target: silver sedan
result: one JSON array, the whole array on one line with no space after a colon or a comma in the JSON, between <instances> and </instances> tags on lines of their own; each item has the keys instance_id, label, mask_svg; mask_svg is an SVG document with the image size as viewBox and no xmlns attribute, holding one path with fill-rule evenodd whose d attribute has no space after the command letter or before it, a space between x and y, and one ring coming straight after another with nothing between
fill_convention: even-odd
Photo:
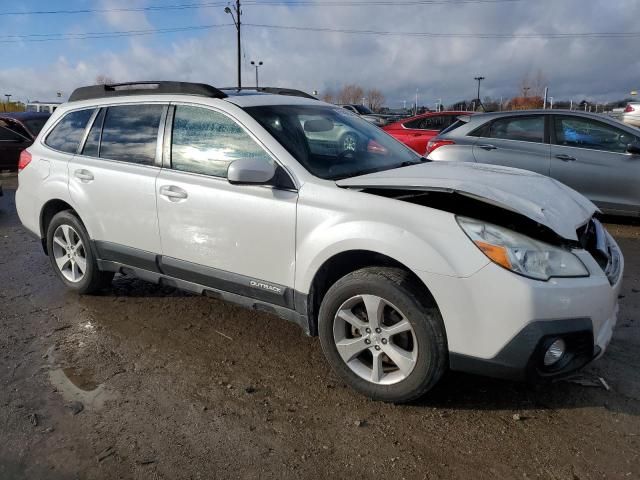
<instances>
[{"instance_id":1,"label":"silver sedan","mask_svg":"<svg viewBox=\"0 0 640 480\"><path fill-rule=\"evenodd\" d=\"M429 142L426 154L430 160L461 161L509 166L534 171L554 178L578 191L590 199L606 213L630 216L640 216L640 130L602 115L562 110L536 110L493 113L459 117L458 121Z\"/></svg>"}]
</instances>

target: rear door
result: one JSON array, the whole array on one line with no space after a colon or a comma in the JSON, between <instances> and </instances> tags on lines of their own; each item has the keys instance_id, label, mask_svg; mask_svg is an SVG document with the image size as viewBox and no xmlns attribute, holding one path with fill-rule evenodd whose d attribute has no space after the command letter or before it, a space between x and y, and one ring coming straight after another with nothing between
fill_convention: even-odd
<instances>
[{"instance_id":1,"label":"rear door","mask_svg":"<svg viewBox=\"0 0 640 480\"><path fill-rule=\"evenodd\" d=\"M226 114L213 108L178 103L168 119L165 146L165 165L157 180L157 207L162 244L162 268L169 275L229 292L292 308L295 264L295 236L297 191L261 185L232 185L226 179L228 166L236 159L253 158L274 163L271 156L242 125Z\"/></svg>"},{"instance_id":2,"label":"rear door","mask_svg":"<svg viewBox=\"0 0 640 480\"><path fill-rule=\"evenodd\" d=\"M640 156L627 154L626 150L629 143L640 139L625 130L591 118L574 115L553 115L551 170L551 176L580 192L599 206L611 213L640 212Z\"/></svg>"},{"instance_id":3,"label":"rear door","mask_svg":"<svg viewBox=\"0 0 640 480\"><path fill-rule=\"evenodd\" d=\"M144 103L107 106L97 111L80 152L68 164L70 193L96 244L100 258L150 270L156 270L156 255L161 253L156 207L155 182L160 171L161 149L158 137L164 133L163 125L168 105L159 103Z\"/></svg>"},{"instance_id":4,"label":"rear door","mask_svg":"<svg viewBox=\"0 0 640 480\"><path fill-rule=\"evenodd\" d=\"M547 115L543 114L526 116L516 116L499 118L485 125L470 135L478 137L473 147L473 152L476 162L490 164L501 165L533 171L548 176L550 169L550 147L546 127Z\"/></svg>"}]
</instances>

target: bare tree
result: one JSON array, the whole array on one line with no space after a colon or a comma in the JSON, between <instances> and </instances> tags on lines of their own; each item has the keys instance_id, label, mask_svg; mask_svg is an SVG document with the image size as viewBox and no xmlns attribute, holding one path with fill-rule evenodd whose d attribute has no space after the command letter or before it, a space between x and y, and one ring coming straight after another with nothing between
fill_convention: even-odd
<instances>
[{"instance_id":1,"label":"bare tree","mask_svg":"<svg viewBox=\"0 0 640 480\"><path fill-rule=\"evenodd\" d=\"M115 83L115 81L110 77L105 74L100 74L96 76L95 80L95 84L98 85L106 85Z\"/></svg>"},{"instance_id":2,"label":"bare tree","mask_svg":"<svg viewBox=\"0 0 640 480\"><path fill-rule=\"evenodd\" d=\"M355 104L360 103L365 96L363 88L357 85L353 84L349 84L344 86L341 90L338 95L338 102L342 104Z\"/></svg>"},{"instance_id":3,"label":"bare tree","mask_svg":"<svg viewBox=\"0 0 640 480\"><path fill-rule=\"evenodd\" d=\"M369 108L375 112L378 112L384 104L385 100L384 94L379 90L375 88L370 88L366 93L367 98L368 100Z\"/></svg>"},{"instance_id":4,"label":"bare tree","mask_svg":"<svg viewBox=\"0 0 640 480\"><path fill-rule=\"evenodd\" d=\"M329 89L322 94L321 99L323 101L329 103L335 103L336 101L336 96L334 92L332 92L334 91Z\"/></svg>"},{"instance_id":5,"label":"bare tree","mask_svg":"<svg viewBox=\"0 0 640 480\"><path fill-rule=\"evenodd\" d=\"M544 89L548 82L546 77L542 69L538 69L532 77L529 72L524 75L520 82L519 87L522 97L526 98L530 96L537 97L542 97L544 93Z\"/></svg>"}]
</instances>

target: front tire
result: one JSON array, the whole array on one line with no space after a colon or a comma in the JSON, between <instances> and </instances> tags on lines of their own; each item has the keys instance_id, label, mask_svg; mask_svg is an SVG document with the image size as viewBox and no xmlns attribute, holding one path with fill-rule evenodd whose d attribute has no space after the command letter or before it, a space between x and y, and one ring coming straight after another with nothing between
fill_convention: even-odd
<instances>
[{"instance_id":1,"label":"front tire","mask_svg":"<svg viewBox=\"0 0 640 480\"><path fill-rule=\"evenodd\" d=\"M47 229L47 249L52 266L57 275L68 288L82 294L94 293L108 286L112 282L114 272L104 272L99 270L95 256L91 248L90 238L84 226L77 216L70 211L61 211L53 217Z\"/></svg>"},{"instance_id":2,"label":"front tire","mask_svg":"<svg viewBox=\"0 0 640 480\"><path fill-rule=\"evenodd\" d=\"M338 280L328 291L323 299L319 314L319 336L325 356L336 373L351 387L372 399L398 403L409 402L422 396L436 384L446 370L448 355L445 332L441 316L434 302L408 272L397 268L369 267L351 273Z\"/></svg>"}]
</instances>

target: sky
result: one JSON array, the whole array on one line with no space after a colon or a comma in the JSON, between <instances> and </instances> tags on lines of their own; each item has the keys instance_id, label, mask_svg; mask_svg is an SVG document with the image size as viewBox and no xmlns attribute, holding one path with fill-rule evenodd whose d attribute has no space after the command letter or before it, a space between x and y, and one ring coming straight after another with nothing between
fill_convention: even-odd
<instances>
[{"instance_id":1,"label":"sky","mask_svg":"<svg viewBox=\"0 0 640 480\"><path fill-rule=\"evenodd\" d=\"M640 90L640 57L637 46L640 42L640 0L425 0L420 1L332 0L244 0L242 20L242 69L244 86L255 86L255 71L249 61L262 61L259 84L323 92L351 83L383 91L389 107L396 108L414 101L417 89L420 104L433 108L440 99L445 105L475 97L477 85L473 77L484 76L481 95L507 99L518 94L523 77L542 71L554 99L605 102L628 97L631 90ZM236 86L236 35L231 16L224 12L225 1L189 0L0 0L0 40L1 46L0 95L11 94L13 100L55 100L59 91L65 99L76 87L94 83L99 74L120 82L142 80L178 80L203 82L218 86ZM343 33L347 30L385 32L389 34ZM65 11L57 14L37 14L41 11ZM86 38L88 34L98 34L103 38ZM116 32L146 33L133 36ZM90 12L70 13L79 10L95 10ZM606 36L582 35L598 33Z\"/></svg>"}]
</instances>

